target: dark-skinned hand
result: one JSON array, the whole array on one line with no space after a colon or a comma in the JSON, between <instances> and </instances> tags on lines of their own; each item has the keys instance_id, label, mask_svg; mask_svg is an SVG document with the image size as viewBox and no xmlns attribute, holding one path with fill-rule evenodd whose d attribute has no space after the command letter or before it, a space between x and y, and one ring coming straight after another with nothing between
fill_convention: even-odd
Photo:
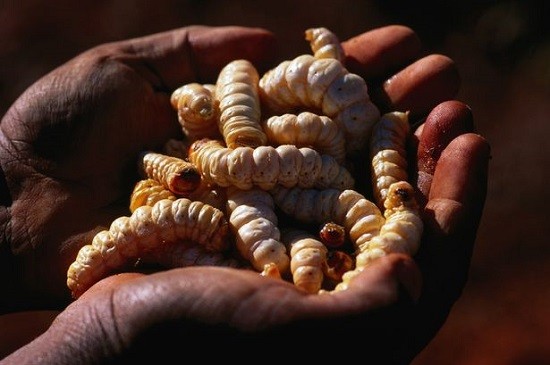
<instances>
[{"instance_id":1,"label":"dark-skinned hand","mask_svg":"<svg viewBox=\"0 0 550 365\"><path fill-rule=\"evenodd\" d=\"M407 110L416 128L416 143L411 148L412 178L416 184L425 224L420 250L414 258L393 254L380 259L354 279L347 290L325 295L307 295L289 282L263 277L251 271L217 267L187 267L149 274L127 273L106 277L73 302L66 286L66 273L79 248L117 217L128 214L128 197L137 178L136 163L140 151L159 148L167 139L182 136L169 96L176 87L189 82L212 82L221 68L235 58L249 58L261 73L276 64L275 36L266 30L254 28L194 26L132 40L102 45L81 54L36 82L16 101L1 121L0 159L3 176L0 215L2 226L1 267L2 312L52 308L62 311L45 333L4 359L1 364L49 363L53 364L122 363L148 359L189 358L193 353L204 359L255 359L267 359L290 361L294 349L307 359L357 359L376 364L408 364L438 332L464 287L478 227L485 201L490 150L487 140L475 133L472 113L466 104L455 100L460 81L453 61L443 55L423 55L420 41L412 30L399 25L375 29L343 42L348 70L366 78L372 98L382 111ZM199 350L195 343L213 351Z\"/></svg>"}]
</instances>

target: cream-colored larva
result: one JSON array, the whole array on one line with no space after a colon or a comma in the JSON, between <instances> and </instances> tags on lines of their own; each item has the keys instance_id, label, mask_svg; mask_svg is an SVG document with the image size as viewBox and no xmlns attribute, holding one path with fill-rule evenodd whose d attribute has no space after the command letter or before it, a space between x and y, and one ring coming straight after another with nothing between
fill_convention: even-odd
<instances>
[{"instance_id":1,"label":"cream-colored larva","mask_svg":"<svg viewBox=\"0 0 550 365\"><path fill-rule=\"evenodd\" d=\"M139 207L145 205L151 206L160 200L167 199L174 200L178 197L162 184L156 180L147 178L141 180L136 183L130 197L130 201L129 208L132 213Z\"/></svg>"},{"instance_id":2,"label":"cream-colored larva","mask_svg":"<svg viewBox=\"0 0 550 365\"><path fill-rule=\"evenodd\" d=\"M229 230L228 223L223 212L200 202L192 201L186 198L181 198L173 201L168 199L160 200L152 206L145 205L137 208L130 216L123 216L116 219L112 222L108 230L102 230L95 235L91 244L86 245L81 248L75 260L70 266L67 273L67 285L76 298L97 281L115 270L122 268L129 263L136 261L142 255L155 250L166 243L184 240L192 241L204 246L207 251L220 252L226 250L229 244L227 238Z\"/></svg>"},{"instance_id":3,"label":"cream-colored larva","mask_svg":"<svg viewBox=\"0 0 550 365\"><path fill-rule=\"evenodd\" d=\"M173 107L177 112L179 122L185 135L191 140L195 140L201 138L220 138L220 133L217 122L219 113L218 100L214 97L215 85L209 84L190 83L177 88L171 95L171 103Z\"/></svg>"},{"instance_id":4,"label":"cream-colored larva","mask_svg":"<svg viewBox=\"0 0 550 365\"><path fill-rule=\"evenodd\" d=\"M333 189L326 189L322 190L293 188L289 189L277 186L269 191L273 196L276 205L286 214L302 222L322 224L331 221L344 227L347 235L356 248L361 247L365 242L369 242L372 238L378 235L385 220L379 208L357 191L350 189L343 190Z\"/></svg>"},{"instance_id":5,"label":"cream-colored larva","mask_svg":"<svg viewBox=\"0 0 550 365\"><path fill-rule=\"evenodd\" d=\"M299 148L293 145L267 146L260 146L256 148L246 147L240 147L232 149L226 147L218 140L202 140L194 143L191 148L189 159L198 169L204 181L224 187L233 186L245 190L258 186L265 190L269 190L278 184L288 187L298 186L303 187L333 188L344 189L353 187L354 180L350 172L330 155L322 155L311 148L305 147Z\"/></svg>"},{"instance_id":6,"label":"cream-colored larva","mask_svg":"<svg viewBox=\"0 0 550 365\"><path fill-rule=\"evenodd\" d=\"M408 177L407 168L407 157L406 144L410 129L408 118L408 113L404 112L393 111L383 115L373 128L372 136L370 142L371 172L374 198L379 207L383 207L387 192L391 184L400 181L406 181Z\"/></svg>"},{"instance_id":7,"label":"cream-colored larva","mask_svg":"<svg viewBox=\"0 0 550 365\"><path fill-rule=\"evenodd\" d=\"M375 260L390 253L401 253L412 256L416 253L419 247L423 229L423 222L420 216L419 209L415 197L415 191L411 184L405 181L400 181L390 185L384 204L385 208L384 215L386 220L384 224L381 228L379 234L359 247L356 257L356 265L355 269L344 274L342 278L342 282L336 286L335 290L339 290L346 289L349 285L350 280L367 267Z\"/></svg>"},{"instance_id":8,"label":"cream-colored larva","mask_svg":"<svg viewBox=\"0 0 550 365\"><path fill-rule=\"evenodd\" d=\"M316 238L316 236L305 230L299 229L289 228L281 231L281 240L287 245L290 256L290 269L295 286L311 294L317 294L321 288L324 279L323 268L326 263L327 253L328 251L324 244Z\"/></svg>"},{"instance_id":9,"label":"cream-colored larva","mask_svg":"<svg viewBox=\"0 0 550 365\"><path fill-rule=\"evenodd\" d=\"M340 41L334 33L325 27L318 27L316 28L310 28L305 31L305 38L310 44L311 49L314 54L314 57L319 58L331 58L336 59L342 62L344 59L345 54Z\"/></svg>"},{"instance_id":10,"label":"cream-colored larva","mask_svg":"<svg viewBox=\"0 0 550 365\"><path fill-rule=\"evenodd\" d=\"M247 190L241 190L235 187L228 187L227 192L227 208L230 228L235 237L236 247L244 259L248 260L255 269L260 272L267 271L272 271L275 266L281 276L285 274L289 267L289 257L286 250L286 246L281 242L281 236L278 226L278 219L274 209L273 199L269 193L258 188ZM265 276L275 277L271 272Z\"/></svg>"},{"instance_id":11,"label":"cream-colored larva","mask_svg":"<svg viewBox=\"0 0 550 365\"><path fill-rule=\"evenodd\" d=\"M263 128L267 136L269 142L276 145L287 144L292 144L298 147L312 147L320 153L330 155L340 164L344 163L346 155L345 141L343 132L336 122L326 116L321 116L308 111L297 114L293 114L287 113L270 117L262 122Z\"/></svg>"},{"instance_id":12,"label":"cream-colored larva","mask_svg":"<svg viewBox=\"0 0 550 365\"><path fill-rule=\"evenodd\" d=\"M145 151L141 156L138 166L139 172L145 177L153 179L161 183L169 190L175 194L185 198L200 185L201 179L200 171L191 163L180 158L170 156L160 153L149 151Z\"/></svg>"},{"instance_id":13,"label":"cream-colored larva","mask_svg":"<svg viewBox=\"0 0 550 365\"><path fill-rule=\"evenodd\" d=\"M330 58L319 58L305 54L297 57L292 60L282 62L277 66L267 72L260 78L259 85L260 98L266 109L272 115L291 113L302 110L319 110L321 115L325 115L337 122L343 130L346 138L346 150L350 155L359 152L367 143L373 126L380 116L380 111L371 100L365 80L358 75L349 72L340 61Z\"/></svg>"},{"instance_id":14,"label":"cream-colored larva","mask_svg":"<svg viewBox=\"0 0 550 365\"><path fill-rule=\"evenodd\" d=\"M260 125L261 111L258 90L259 75L253 64L247 60L239 59L230 62L220 71L216 83L216 97L219 103L220 116L218 122L218 126L227 147L232 148L247 146L252 148L266 144L267 138Z\"/></svg>"}]
</instances>

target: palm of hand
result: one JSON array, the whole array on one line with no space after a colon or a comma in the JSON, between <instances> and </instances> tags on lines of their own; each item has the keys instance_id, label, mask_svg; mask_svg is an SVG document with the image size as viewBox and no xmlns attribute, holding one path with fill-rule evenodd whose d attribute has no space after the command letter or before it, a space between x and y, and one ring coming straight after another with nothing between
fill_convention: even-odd
<instances>
[{"instance_id":1,"label":"palm of hand","mask_svg":"<svg viewBox=\"0 0 550 365\"><path fill-rule=\"evenodd\" d=\"M19 195L14 197L12 208L12 243L24 268L26 281L21 285L38 296L67 298L67 290L62 285L66 269L75 256L82 242L89 242L99 227L119 216L127 214L129 195L137 174L137 154L143 150L157 147L171 136L181 133L175 120L168 93L161 91L133 68L129 67L122 61L105 60L100 63L95 55L89 54L80 57L47 76L25 94L10 111L18 116L12 120L25 126L5 124L4 134L9 138L19 143L8 146L12 162L7 165L21 172L22 180L8 182L20 186ZM33 174L22 174L28 168Z\"/></svg>"}]
</instances>

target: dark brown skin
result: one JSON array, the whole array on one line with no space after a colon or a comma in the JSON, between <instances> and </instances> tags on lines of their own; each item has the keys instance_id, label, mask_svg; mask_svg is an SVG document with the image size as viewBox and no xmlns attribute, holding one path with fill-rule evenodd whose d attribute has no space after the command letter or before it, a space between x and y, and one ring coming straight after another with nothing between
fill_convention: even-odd
<instances>
[{"instance_id":1,"label":"dark brown skin","mask_svg":"<svg viewBox=\"0 0 550 365\"><path fill-rule=\"evenodd\" d=\"M236 269L196 267L177 269L150 274L126 273L103 279L72 303L65 282L66 270L80 246L115 218L126 213L133 184L135 163L140 151L157 148L169 138L178 138L180 131L169 99L171 91L187 81L210 82L230 59L248 57L263 73L274 58L274 35L262 29L193 27L135 40L101 46L79 56L37 82L19 98L1 122L0 161L6 183L1 218L3 234L1 268L2 307L4 311L49 308L63 310L45 333L3 360L0 364L24 364L39 360L48 364L127 363L150 359L160 362L173 356L183 360L195 354L214 360L289 360L288 348L295 348L310 361L318 358L345 361L358 358L377 364L408 364L436 334L465 285L472 251L485 200L490 149L486 139L474 133L472 115L465 104L451 100L460 86L454 63L444 56L422 56L420 43L412 30L397 25L367 32L342 44L355 72L372 81L373 100L384 109L412 110L412 121L430 115L417 137L413 178L417 182L426 224L420 252L415 259L396 254L382 258L352 281L348 290L326 295L307 295L287 282ZM319 349L306 345L305 337L315 342ZM392 61L386 69L384 61L388 51ZM195 344L215 350L200 352Z\"/></svg>"}]
</instances>

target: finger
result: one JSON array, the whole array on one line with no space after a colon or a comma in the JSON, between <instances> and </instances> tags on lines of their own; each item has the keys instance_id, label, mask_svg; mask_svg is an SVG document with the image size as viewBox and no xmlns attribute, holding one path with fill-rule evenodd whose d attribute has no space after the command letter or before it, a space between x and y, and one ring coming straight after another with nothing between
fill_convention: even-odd
<instances>
[{"instance_id":1,"label":"finger","mask_svg":"<svg viewBox=\"0 0 550 365\"><path fill-rule=\"evenodd\" d=\"M427 201L436 164L442 152L453 139L462 134L474 131L473 118L470 108L464 103L457 101L447 101L438 105L431 111L423 125L415 133L416 139L415 144L417 160L416 163L417 174L415 178L411 172L411 176L416 179L416 183L419 193L418 199L422 207Z\"/></svg>"},{"instance_id":2,"label":"finger","mask_svg":"<svg viewBox=\"0 0 550 365\"><path fill-rule=\"evenodd\" d=\"M385 79L395 72L419 57L421 49L421 43L419 38L413 30L407 27L399 25L393 25L375 29L361 34L341 43L345 51L346 57L345 63L349 71L361 75L367 80L376 79Z\"/></svg>"},{"instance_id":3,"label":"finger","mask_svg":"<svg viewBox=\"0 0 550 365\"><path fill-rule=\"evenodd\" d=\"M427 300L432 300L436 303L442 303L442 307L450 306L458 297L464 285L471 257L472 250L486 197L488 165L490 157L490 147L487 141L479 135L468 133L455 138L442 152L436 167L431 186L428 202L424 211L425 232L422 245L417 256L418 261L425 278L425 293Z\"/></svg>"},{"instance_id":4,"label":"finger","mask_svg":"<svg viewBox=\"0 0 550 365\"><path fill-rule=\"evenodd\" d=\"M192 26L139 38L122 43L127 52L138 56L140 62L145 62L146 66L156 75L167 89L172 90L181 85L193 81L208 83L214 82L221 68L232 60L244 58L249 60L262 72L275 57L277 47L274 35L265 29L234 26L218 27Z\"/></svg>"},{"instance_id":5,"label":"finger","mask_svg":"<svg viewBox=\"0 0 550 365\"><path fill-rule=\"evenodd\" d=\"M433 54L420 59L397 73L386 81L380 88L376 88L372 91L371 96L375 103L384 111L398 110L403 111L409 111L411 120L424 116L437 105L442 102L454 98L459 90L460 78L455 63L447 56Z\"/></svg>"}]
</instances>

